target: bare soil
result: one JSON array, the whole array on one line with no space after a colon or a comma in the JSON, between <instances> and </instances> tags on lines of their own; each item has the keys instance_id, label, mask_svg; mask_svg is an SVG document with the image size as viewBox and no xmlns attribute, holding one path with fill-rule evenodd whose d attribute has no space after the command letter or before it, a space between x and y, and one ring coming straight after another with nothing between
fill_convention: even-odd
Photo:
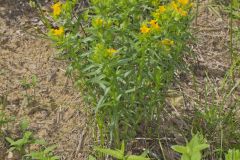
<instances>
[{"instance_id":1,"label":"bare soil","mask_svg":"<svg viewBox=\"0 0 240 160\"><path fill-rule=\"evenodd\" d=\"M80 94L77 90L74 90L73 83L70 79L65 76L65 71L67 64L63 61L56 60L56 51L49 41L45 39L37 38L29 33L36 34L34 27L38 27L42 25L35 13L28 5L27 1L17 0L0 0L0 100L5 102L4 106L8 114L16 118L15 122L11 124L4 130L8 137L17 137L21 134L19 131L18 123L21 119L26 118L30 120L30 129L36 137L45 139L48 143L57 145L56 154L62 157L60 159L77 160L86 159L85 154L88 149L88 142L86 128L87 117L83 111L84 109ZM0 138L0 159L8 159L6 151L7 145L4 139ZM23 81L25 79L30 82L33 75L37 76L37 82L36 86L29 89L24 88ZM18 159L16 155L14 159Z\"/></svg>"}]
</instances>

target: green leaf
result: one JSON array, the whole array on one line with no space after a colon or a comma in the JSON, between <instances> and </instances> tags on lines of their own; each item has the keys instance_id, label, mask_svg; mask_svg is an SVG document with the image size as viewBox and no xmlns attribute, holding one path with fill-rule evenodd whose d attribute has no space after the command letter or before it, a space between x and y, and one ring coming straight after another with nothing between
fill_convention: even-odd
<instances>
[{"instance_id":1,"label":"green leaf","mask_svg":"<svg viewBox=\"0 0 240 160\"><path fill-rule=\"evenodd\" d=\"M188 150L187 152L187 147L183 146L175 145L171 147L174 151L179 152L177 153L187 154Z\"/></svg>"},{"instance_id":2,"label":"green leaf","mask_svg":"<svg viewBox=\"0 0 240 160\"><path fill-rule=\"evenodd\" d=\"M24 156L29 157L31 157L33 159L42 159L44 156L45 155L41 152L31 152L31 153Z\"/></svg>"},{"instance_id":3,"label":"green leaf","mask_svg":"<svg viewBox=\"0 0 240 160\"><path fill-rule=\"evenodd\" d=\"M38 76L34 75L32 77L32 86L35 87L37 83L38 79L37 81L37 77Z\"/></svg>"},{"instance_id":4,"label":"green leaf","mask_svg":"<svg viewBox=\"0 0 240 160\"><path fill-rule=\"evenodd\" d=\"M53 151L57 146L56 145L52 145L52 146L46 148L43 152L46 154L48 154L48 153Z\"/></svg>"},{"instance_id":5,"label":"green leaf","mask_svg":"<svg viewBox=\"0 0 240 160\"><path fill-rule=\"evenodd\" d=\"M181 158L181 160L192 160L190 156L186 154L183 154Z\"/></svg>"},{"instance_id":6,"label":"green leaf","mask_svg":"<svg viewBox=\"0 0 240 160\"><path fill-rule=\"evenodd\" d=\"M32 132L28 131L27 130L24 134L23 139L27 140L32 136Z\"/></svg>"},{"instance_id":7,"label":"green leaf","mask_svg":"<svg viewBox=\"0 0 240 160\"><path fill-rule=\"evenodd\" d=\"M103 75L98 76L93 78L90 82L95 83L100 83L102 79L104 79L106 76L102 74Z\"/></svg>"},{"instance_id":8,"label":"green leaf","mask_svg":"<svg viewBox=\"0 0 240 160\"><path fill-rule=\"evenodd\" d=\"M96 158L91 155L88 157L88 160L96 160Z\"/></svg>"},{"instance_id":9,"label":"green leaf","mask_svg":"<svg viewBox=\"0 0 240 160\"><path fill-rule=\"evenodd\" d=\"M227 151L229 152L226 154L225 155L225 159L228 160L239 160L240 158L240 151L238 150L233 149L232 151L231 149Z\"/></svg>"},{"instance_id":10,"label":"green leaf","mask_svg":"<svg viewBox=\"0 0 240 160\"><path fill-rule=\"evenodd\" d=\"M119 159L123 159L124 157L124 156L121 152L120 150L105 149L103 148L98 147L94 147L95 150L105 154L108 155L112 156L113 157Z\"/></svg>"},{"instance_id":11,"label":"green leaf","mask_svg":"<svg viewBox=\"0 0 240 160\"><path fill-rule=\"evenodd\" d=\"M150 160L150 158L146 158L141 156L131 155L129 156L127 156L126 160Z\"/></svg>"},{"instance_id":12,"label":"green leaf","mask_svg":"<svg viewBox=\"0 0 240 160\"><path fill-rule=\"evenodd\" d=\"M49 159L51 160L59 160L61 158L58 156L54 156Z\"/></svg>"},{"instance_id":13,"label":"green leaf","mask_svg":"<svg viewBox=\"0 0 240 160\"><path fill-rule=\"evenodd\" d=\"M84 43L90 42L94 40L92 37L88 37L86 38L85 38L81 41Z\"/></svg>"},{"instance_id":14,"label":"green leaf","mask_svg":"<svg viewBox=\"0 0 240 160\"><path fill-rule=\"evenodd\" d=\"M125 144L124 141L122 141L121 148L122 155L124 155L125 148Z\"/></svg>"},{"instance_id":15,"label":"green leaf","mask_svg":"<svg viewBox=\"0 0 240 160\"><path fill-rule=\"evenodd\" d=\"M12 145L15 141L8 137L4 138Z\"/></svg>"},{"instance_id":16,"label":"green leaf","mask_svg":"<svg viewBox=\"0 0 240 160\"><path fill-rule=\"evenodd\" d=\"M12 143L13 146L23 146L24 145L26 141L24 139L20 139Z\"/></svg>"},{"instance_id":17,"label":"green leaf","mask_svg":"<svg viewBox=\"0 0 240 160\"><path fill-rule=\"evenodd\" d=\"M27 119L23 119L20 123L20 127L22 131L24 131L29 127L29 123Z\"/></svg>"},{"instance_id":18,"label":"green leaf","mask_svg":"<svg viewBox=\"0 0 240 160\"><path fill-rule=\"evenodd\" d=\"M99 109L104 106L105 98L104 96L101 96L100 101L99 99L98 103L96 107L96 110L94 111L98 112Z\"/></svg>"},{"instance_id":19,"label":"green leaf","mask_svg":"<svg viewBox=\"0 0 240 160\"><path fill-rule=\"evenodd\" d=\"M146 157L149 152L149 150L145 150L141 155L142 157Z\"/></svg>"},{"instance_id":20,"label":"green leaf","mask_svg":"<svg viewBox=\"0 0 240 160\"><path fill-rule=\"evenodd\" d=\"M197 152L193 152L191 155L191 160L201 160L201 152L199 151Z\"/></svg>"},{"instance_id":21,"label":"green leaf","mask_svg":"<svg viewBox=\"0 0 240 160\"><path fill-rule=\"evenodd\" d=\"M42 145L46 145L48 143L43 139L38 139L34 141L34 144Z\"/></svg>"},{"instance_id":22,"label":"green leaf","mask_svg":"<svg viewBox=\"0 0 240 160\"><path fill-rule=\"evenodd\" d=\"M125 92L126 94L131 93L136 91L136 90L135 86L134 88L126 90Z\"/></svg>"},{"instance_id":23,"label":"green leaf","mask_svg":"<svg viewBox=\"0 0 240 160\"><path fill-rule=\"evenodd\" d=\"M197 145L197 146L193 148L193 151L199 151L203 150L207 148L209 148L210 145L208 144L199 144L201 145Z\"/></svg>"},{"instance_id":24,"label":"green leaf","mask_svg":"<svg viewBox=\"0 0 240 160\"><path fill-rule=\"evenodd\" d=\"M61 158L58 156L54 156L49 159L51 160L59 160Z\"/></svg>"}]
</instances>

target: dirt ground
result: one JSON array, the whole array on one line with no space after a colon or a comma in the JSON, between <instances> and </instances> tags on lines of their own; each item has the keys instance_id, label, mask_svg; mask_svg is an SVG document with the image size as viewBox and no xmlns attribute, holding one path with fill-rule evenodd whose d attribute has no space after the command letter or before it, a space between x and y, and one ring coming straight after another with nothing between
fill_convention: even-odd
<instances>
[{"instance_id":1,"label":"dirt ground","mask_svg":"<svg viewBox=\"0 0 240 160\"><path fill-rule=\"evenodd\" d=\"M41 23L35 15L33 10L27 5L26 1L18 0L0 0L0 99L5 102L5 108L9 115L16 117L16 122L19 122L21 118L26 118L30 120L30 128L36 137L43 138L50 144L57 144L56 154L60 156L62 160L86 159L85 154L88 147L86 128L87 117L83 111L84 109L81 98L80 93L74 89L72 81L65 76L66 63L62 61L56 60L56 51L49 41L45 39L37 38L29 33L34 33L33 28L41 25ZM37 85L29 89L24 88L23 83L24 78L29 81L35 75L37 79ZM6 159L6 143L2 139L0 142L0 159ZM15 127L10 124L8 127L17 129L5 129L9 136L17 136L20 134L16 126Z\"/></svg>"},{"instance_id":2,"label":"dirt ground","mask_svg":"<svg viewBox=\"0 0 240 160\"><path fill-rule=\"evenodd\" d=\"M25 117L31 120L30 128L37 137L42 137L50 144L57 144L56 154L61 156L61 160L79 160L86 159L87 153L89 149L89 141L87 129L87 116L85 111L85 106L82 101L80 93L74 89L72 80L65 76L65 72L67 64L66 62L57 60L57 52L48 40L39 38L31 34L35 33L34 28L42 25L33 10L27 5L26 1L18 0L0 0L0 100L5 102L5 107L9 115L13 115L17 121ZM217 14L205 1L201 1L197 22L193 21L192 30L197 41L190 45L190 49L194 53L195 58L190 57L186 60L193 69L200 92L203 87L207 73L210 78L218 84L223 79L226 72L230 65L230 56L228 48L229 38L228 20L227 15L221 14ZM189 100L189 106L184 106L187 111L186 107L193 105L197 94L194 90L192 81L192 77L187 75L183 79L179 88L184 93L184 97ZM25 89L22 85L23 79L30 79L34 74L37 78L37 84L35 88ZM6 148L6 142L0 138L0 159L7 159ZM14 126L8 126L16 129L5 128L8 135L17 136L19 131L16 122ZM178 106L174 106L176 103L172 104L175 112L180 112ZM173 136L176 140L178 138L173 132ZM181 99L182 93L176 96ZM179 102L180 105L185 105ZM172 124L177 126L179 124Z\"/></svg>"}]
</instances>

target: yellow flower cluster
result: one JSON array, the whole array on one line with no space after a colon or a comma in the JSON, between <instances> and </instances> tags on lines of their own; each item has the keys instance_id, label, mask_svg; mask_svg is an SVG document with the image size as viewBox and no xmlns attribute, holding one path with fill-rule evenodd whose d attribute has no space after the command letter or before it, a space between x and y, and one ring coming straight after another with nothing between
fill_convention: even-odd
<instances>
[{"instance_id":1,"label":"yellow flower cluster","mask_svg":"<svg viewBox=\"0 0 240 160\"><path fill-rule=\"evenodd\" d=\"M189 4L189 0L178 0L179 3L183 5L185 5Z\"/></svg>"},{"instance_id":2,"label":"yellow flower cluster","mask_svg":"<svg viewBox=\"0 0 240 160\"><path fill-rule=\"evenodd\" d=\"M188 1L190 0L176 0L174 1L173 1L169 4L163 6L159 6L159 7L153 14L154 18L159 17L165 13L166 13L166 11L172 12L173 9L177 14L178 14L184 17L188 15L189 8L192 7L193 4Z\"/></svg>"},{"instance_id":3,"label":"yellow flower cluster","mask_svg":"<svg viewBox=\"0 0 240 160\"><path fill-rule=\"evenodd\" d=\"M186 11L180 6L175 2L173 1L171 4L172 8L179 14L182 16L187 16L188 12ZM179 0L179 3L182 4L186 5L189 3L185 3L189 1L187 0Z\"/></svg>"},{"instance_id":4,"label":"yellow flower cluster","mask_svg":"<svg viewBox=\"0 0 240 160\"><path fill-rule=\"evenodd\" d=\"M51 30L53 35L58 36L62 36L64 33L64 27L60 27L57 29L53 29Z\"/></svg>"},{"instance_id":5,"label":"yellow flower cluster","mask_svg":"<svg viewBox=\"0 0 240 160\"><path fill-rule=\"evenodd\" d=\"M145 34L150 32L150 28L145 25L143 25L140 29L141 33Z\"/></svg>"},{"instance_id":6,"label":"yellow flower cluster","mask_svg":"<svg viewBox=\"0 0 240 160\"><path fill-rule=\"evenodd\" d=\"M150 32L152 30L159 30L160 28L160 27L156 20L152 20L149 22L150 26L149 28L147 25L143 25L140 29L141 33L145 34Z\"/></svg>"},{"instance_id":7,"label":"yellow flower cluster","mask_svg":"<svg viewBox=\"0 0 240 160\"><path fill-rule=\"evenodd\" d=\"M117 50L113 48L108 48L110 49L107 49L108 56L111 57L117 52Z\"/></svg>"},{"instance_id":8,"label":"yellow flower cluster","mask_svg":"<svg viewBox=\"0 0 240 160\"><path fill-rule=\"evenodd\" d=\"M98 18L95 20L95 24L98 26L99 26L103 25L104 21L102 20L104 19Z\"/></svg>"},{"instance_id":9,"label":"yellow flower cluster","mask_svg":"<svg viewBox=\"0 0 240 160\"><path fill-rule=\"evenodd\" d=\"M166 11L166 7L164 6L158 6L160 7L156 10L157 11L153 13L155 17L158 17Z\"/></svg>"},{"instance_id":10,"label":"yellow flower cluster","mask_svg":"<svg viewBox=\"0 0 240 160\"><path fill-rule=\"evenodd\" d=\"M160 28L158 21L159 22L164 21L169 18L173 19L172 15L175 16L177 16L179 19L179 15L183 17L188 16L189 9L193 6L192 5L189 0L175 0L168 4L163 6L164 5L159 6L153 14L154 19L150 20L149 22L142 25L140 29L141 34L145 34L149 33L154 30L159 30ZM174 45L175 42L171 39L165 38L161 40L160 39L160 44L164 46L166 49L170 49L170 47ZM174 12L176 14L171 14Z\"/></svg>"},{"instance_id":11,"label":"yellow flower cluster","mask_svg":"<svg viewBox=\"0 0 240 160\"><path fill-rule=\"evenodd\" d=\"M160 28L156 20L151 20L149 23L153 29L157 29L156 30L160 29Z\"/></svg>"},{"instance_id":12,"label":"yellow flower cluster","mask_svg":"<svg viewBox=\"0 0 240 160\"><path fill-rule=\"evenodd\" d=\"M160 13L164 13L166 10L165 6L159 6L158 12L159 11Z\"/></svg>"},{"instance_id":13,"label":"yellow flower cluster","mask_svg":"<svg viewBox=\"0 0 240 160\"><path fill-rule=\"evenodd\" d=\"M59 16L61 13L61 5L63 5L59 2L56 3L50 7L53 9L53 15L55 16Z\"/></svg>"}]
</instances>

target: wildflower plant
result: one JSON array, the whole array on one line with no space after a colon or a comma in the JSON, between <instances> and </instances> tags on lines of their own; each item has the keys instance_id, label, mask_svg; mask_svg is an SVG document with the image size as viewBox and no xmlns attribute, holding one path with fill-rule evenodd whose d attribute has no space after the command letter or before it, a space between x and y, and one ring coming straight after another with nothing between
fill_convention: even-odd
<instances>
[{"instance_id":1,"label":"wildflower plant","mask_svg":"<svg viewBox=\"0 0 240 160\"><path fill-rule=\"evenodd\" d=\"M70 69L75 71L76 75L76 82L86 96L89 103L94 106L93 110L95 115L101 138L108 137L118 146L121 139L135 135L137 127L142 123L154 120L159 113L164 103L164 95L174 78L174 72L182 65L183 53L187 41L189 37L188 28L191 17L189 14L191 9L191 3L187 0L172 1L168 3L158 0L91 0L88 7L80 7L82 3L75 0L66 0L65 4L58 2L52 6L51 16L53 21L58 25L55 29L49 27L49 35L63 54L64 57L71 60Z\"/></svg>"}]
</instances>

